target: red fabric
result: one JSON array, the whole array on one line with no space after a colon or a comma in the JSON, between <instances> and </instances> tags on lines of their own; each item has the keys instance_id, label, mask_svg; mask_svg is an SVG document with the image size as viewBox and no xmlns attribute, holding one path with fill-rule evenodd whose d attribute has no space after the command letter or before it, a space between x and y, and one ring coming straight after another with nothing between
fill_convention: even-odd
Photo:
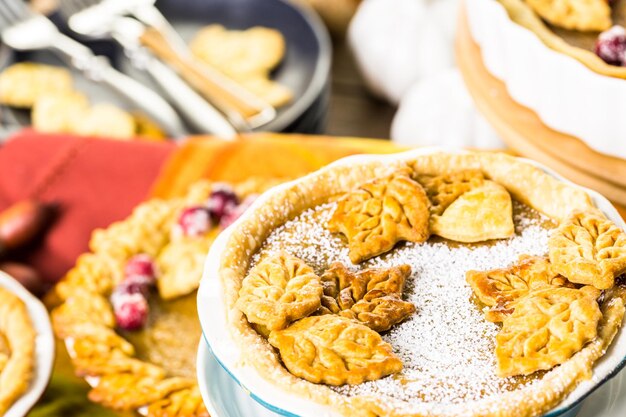
<instances>
[{"instance_id":1,"label":"red fabric","mask_svg":"<svg viewBox=\"0 0 626 417\"><path fill-rule=\"evenodd\" d=\"M146 198L166 159L175 148L172 143L158 142L122 141L71 137L66 135L42 135L26 129L12 138L0 149L0 210L19 200L29 197L60 204L60 215L43 241L28 257L27 261L37 268L48 282L56 282L72 266L77 256L86 251L89 238L93 229L106 226L127 216L137 204Z\"/></svg>"}]
</instances>

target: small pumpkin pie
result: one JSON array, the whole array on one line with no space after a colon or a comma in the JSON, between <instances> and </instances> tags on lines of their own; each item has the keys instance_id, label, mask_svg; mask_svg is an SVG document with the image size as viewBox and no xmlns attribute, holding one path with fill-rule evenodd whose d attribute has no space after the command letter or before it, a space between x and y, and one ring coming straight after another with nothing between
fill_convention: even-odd
<instances>
[{"instance_id":1,"label":"small pumpkin pie","mask_svg":"<svg viewBox=\"0 0 626 417\"><path fill-rule=\"evenodd\" d=\"M35 330L25 305L22 300L8 290L0 287L0 416L4 414L27 390L33 376L35 361Z\"/></svg>"},{"instance_id":2,"label":"small pumpkin pie","mask_svg":"<svg viewBox=\"0 0 626 417\"><path fill-rule=\"evenodd\" d=\"M203 181L193 184L186 195L168 200L153 199L139 205L128 218L93 233L90 243L91 252L81 256L74 267L54 289L59 302L52 312L53 327L56 335L64 340L77 375L86 378L92 386L89 399L115 410L129 411L139 409L147 416L208 416L195 379L195 352L201 332L197 319L195 295L203 270L204 259L212 242L218 234L241 214L257 194L274 185L277 181L251 180L245 183L233 185Z\"/></svg>"},{"instance_id":3,"label":"small pumpkin pie","mask_svg":"<svg viewBox=\"0 0 626 417\"><path fill-rule=\"evenodd\" d=\"M513 21L533 31L548 47L577 59L593 71L606 76L626 78L626 37L624 27L626 23L626 3L622 0L611 1L603 0L498 0L505 8Z\"/></svg>"},{"instance_id":4,"label":"small pumpkin pie","mask_svg":"<svg viewBox=\"0 0 626 417\"><path fill-rule=\"evenodd\" d=\"M534 166L508 155L491 153L407 153L402 155L349 161L328 167L271 193L230 230L218 266L231 336L247 360L269 384L328 407L345 416L540 416L557 405L589 374L617 333L625 312L626 286L615 278L625 270L620 257L623 232L595 208L585 191L559 181Z\"/></svg>"}]
</instances>

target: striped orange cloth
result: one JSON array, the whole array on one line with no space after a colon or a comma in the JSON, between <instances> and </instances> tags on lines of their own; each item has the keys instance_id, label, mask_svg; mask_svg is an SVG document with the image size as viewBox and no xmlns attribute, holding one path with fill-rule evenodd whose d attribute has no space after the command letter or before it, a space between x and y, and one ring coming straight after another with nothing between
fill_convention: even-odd
<instances>
[{"instance_id":1,"label":"striped orange cloth","mask_svg":"<svg viewBox=\"0 0 626 417\"><path fill-rule=\"evenodd\" d=\"M388 141L372 139L330 137L326 136L292 135L268 133L261 133L241 136L237 141L226 142L206 137L198 137L189 140L173 153L163 167L153 187L151 195L155 197L168 198L183 194L191 183L202 178L232 182L239 182L250 177L269 178L293 178L304 175L345 156L366 153L393 153L403 150Z\"/></svg>"}]
</instances>

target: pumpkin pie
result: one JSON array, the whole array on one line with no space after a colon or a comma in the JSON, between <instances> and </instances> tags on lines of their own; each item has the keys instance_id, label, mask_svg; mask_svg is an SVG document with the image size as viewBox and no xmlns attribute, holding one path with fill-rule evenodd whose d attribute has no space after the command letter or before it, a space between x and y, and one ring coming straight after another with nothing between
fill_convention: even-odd
<instances>
[{"instance_id":1,"label":"pumpkin pie","mask_svg":"<svg viewBox=\"0 0 626 417\"><path fill-rule=\"evenodd\" d=\"M85 377L92 387L89 399L115 410L130 411L140 409L148 416L208 416L195 379L195 351L201 332L197 319L195 295L202 274L204 259L214 238L238 216L255 196L277 182L256 180L234 185L204 181L193 184L186 195L168 200L153 199L140 204L129 217L93 233L90 243L91 252L81 256L74 267L55 288L54 292L59 301L52 312L53 329L58 337L64 340L77 375Z\"/></svg>"},{"instance_id":2,"label":"pumpkin pie","mask_svg":"<svg viewBox=\"0 0 626 417\"><path fill-rule=\"evenodd\" d=\"M611 1L601 0L498 0L505 8L514 22L523 26L535 33L546 46L576 59L595 72L603 75L620 78L626 78L626 33L623 28L626 24L626 3L622 0Z\"/></svg>"},{"instance_id":3,"label":"pumpkin pie","mask_svg":"<svg viewBox=\"0 0 626 417\"><path fill-rule=\"evenodd\" d=\"M16 295L0 286L0 416L4 414L27 390L33 376L35 360L35 338L36 334L31 320L25 305Z\"/></svg>"},{"instance_id":4,"label":"pumpkin pie","mask_svg":"<svg viewBox=\"0 0 626 417\"><path fill-rule=\"evenodd\" d=\"M623 322L626 287L616 277L624 271L620 256L622 231L594 207L591 199L583 190L559 181L532 165L507 155L491 153L409 153L398 156L348 161L326 168L271 193L230 230L218 266L230 331L247 361L270 383L290 393L330 407L334 412L348 416L466 415L471 416L539 416L558 405L583 379L592 374L594 363L603 356Z\"/></svg>"}]
</instances>

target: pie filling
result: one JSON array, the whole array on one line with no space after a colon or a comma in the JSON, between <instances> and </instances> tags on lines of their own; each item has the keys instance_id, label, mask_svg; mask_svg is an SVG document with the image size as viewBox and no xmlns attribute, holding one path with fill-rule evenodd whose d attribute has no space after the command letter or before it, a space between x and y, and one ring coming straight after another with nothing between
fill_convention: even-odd
<instances>
[{"instance_id":1,"label":"pie filling","mask_svg":"<svg viewBox=\"0 0 626 417\"><path fill-rule=\"evenodd\" d=\"M515 263L521 254L544 256L548 253L548 239L550 230L556 227L555 223L535 210L519 202L513 202L515 235L508 239L469 244L433 237L423 243L402 242L391 251L355 266L350 260L348 247L343 236L329 232L326 226L336 208L337 203L328 203L306 211L273 231L252 259L252 268L271 256L283 251L302 260L321 276L333 263L340 262L355 271L404 265L410 265L412 272L406 281L403 298L415 305L416 313L381 335L390 345L405 367L400 372L380 379L359 384L333 387L336 392L349 396L371 394L391 397L410 403L430 403L457 404L496 395L522 387L542 378L543 371L529 375L501 378L496 375L495 338L501 326L485 320L482 307L466 281L466 272L470 270L486 270L506 267Z\"/></svg>"},{"instance_id":2,"label":"pie filling","mask_svg":"<svg viewBox=\"0 0 626 417\"><path fill-rule=\"evenodd\" d=\"M572 45L589 51L594 52L598 38L599 32L595 31L581 31L564 29L552 24L547 23L548 27L555 33L562 38L568 43ZM612 17L614 25L626 26L626 2L623 0L614 0L612 8Z\"/></svg>"},{"instance_id":3,"label":"pie filling","mask_svg":"<svg viewBox=\"0 0 626 417\"><path fill-rule=\"evenodd\" d=\"M147 325L138 331L127 331L119 330L119 334L133 344L138 359L162 367L169 375L190 378L195 378L196 374L195 361L197 347L202 333L200 325L197 319L196 292L173 300L164 300L159 297L150 297L150 313Z\"/></svg>"}]
</instances>

